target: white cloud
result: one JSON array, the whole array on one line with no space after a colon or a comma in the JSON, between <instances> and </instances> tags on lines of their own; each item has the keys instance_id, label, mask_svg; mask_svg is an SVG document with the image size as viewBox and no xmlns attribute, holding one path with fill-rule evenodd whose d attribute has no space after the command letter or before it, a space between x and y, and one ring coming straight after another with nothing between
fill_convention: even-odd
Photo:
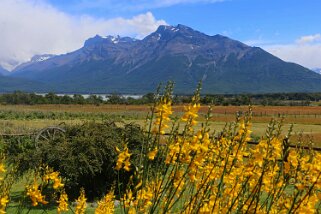
<instances>
[{"instance_id":1,"label":"white cloud","mask_svg":"<svg viewBox=\"0 0 321 214\"><path fill-rule=\"evenodd\" d=\"M300 37L291 43L285 44L281 44L271 40L262 40L261 38L257 39L250 40L244 41L244 43L252 46L256 46L261 47L272 54L280 58L285 61L292 62L296 63L311 69L316 68L321 68L321 59L320 61L321 53L321 33L310 35L305 35Z\"/></svg>"},{"instance_id":2,"label":"white cloud","mask_svg":"<svg viewBox=\"0 0 321 214\"><path fill-rule=\"evenodd\" d=\"M260 38L256 39L255 39L243 41L243 43L250 46L254 46L259 47L271 44L274 44L274 42L269 40L265 40Z\"/></svg>"},{"instance_id":3,"label":"white cloud","mask_svg":"<svg viewBox=\"0 0 321 214\"><path fill-rule=\"evenodd\" d=\"M318 34L310 37L306 36L301 37L291 44L281 44L267 45L263 46L264 49L276 56L286 61L293 62L297 63L304 66L308 68L321 68L321 42L317 42L319 39Z\"/></svg>"},{"instance_id":4,"label":"white cloud","mask_svg":"<svg viewBox=\"0 0 321 214\"><path fill-rule=\"evenodd\" d=\"M82 16L72 16L60 11L43 1L17 0L1 0L0 15L0 64L8 69L12 69L17 64L29 60L33 55L46 53L57 54L65 53L80 48L86 39L97 34L104 35L127 35L137 37L142 37L154 31L160 25L167 23L163 20L156 20L152 13L149 12L135 16L129 19L122 18L104 19L99 19L84 15Z\"/></svg>"},{"instance_id":5,"label":"white cloud","mask_svg":"<svg viewBox=\"0 0 321 214\"><path fill-rule=\"evenodd\" d=\"M303 36L296 40L297 43L299 44L303 44L316 42L320 42L321 40L321 35L319 34L315 34L313 35L309 35Z\"/></svg>"}]
</instances>

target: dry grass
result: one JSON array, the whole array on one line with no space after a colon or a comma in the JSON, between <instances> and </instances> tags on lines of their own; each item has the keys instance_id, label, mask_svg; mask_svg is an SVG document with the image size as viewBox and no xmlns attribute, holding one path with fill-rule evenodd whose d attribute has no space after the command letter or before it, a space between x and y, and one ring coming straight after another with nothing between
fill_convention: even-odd
<instances>
[{"instance_id":1,"label":"dry grass","mask_svg":"<svg viewBox=\"0 0 321 214\"><path fill-rule=\"evenodd\" d=\"M25 111L23 112L33 111L54 112L88 112L95 113L114 112L135 111L141 111L145 112L149 111L150 108L146 105L98 105L100 106L94 105L63 105L57 104L59 105L0 105L0 110Z\"/></svg>"},{"instance_id":2,"label":"dry grass","mask_svg":"<svg viewBox=\"0 0 321 214\"><path fill-rule=\"evenodd\" d=\"M111 112L134 111L150 111L150 106L146 105L102 105L98 106L94 105L0 105L0 110L27 111L52 111L75 112ZM283 115L302 116L318 117L321 118L321 106L254 106L253 111L254 115L259 116ZM244 112L248 110L248 106L214 106L212 108L214 113L222 115L233 114L233 115L237 112ZM172 107L174 111L184 111L184 105L177 105ZM202 106L200 110L201 113L206 113L209 106Z\"/></svg>"},{"instance_id":3,"label":"dry grass","mask_svg":"<svg viewBox=\"0 0 321 214\"><path fill-rule=\"evenodd\" d=\"M283 133L286 134L290 124L294 124L294 132L310 136L313 140L321 145L321 106L305 107L279 106L281 107L267 106L253 106L253 131L256 137L264 135L268 122L273 118L284 117L284 122ZM76 112L99 113L114 113L127 115L130 114L139 114L138 118L134 120L123 118L129 122L134 122L143 125L145 116L150 109L150 106L144 105L101 105L99 106L91 105L18 105L0 105L0 110L24 112L38 111L45 112ZM69 124L80 123L84 121L76 119L71 121L69 120L38 120L0 120L0 134L7 130L15 130L19 132L38 129L51 125L58 125L63 122ZM211 121L211 129L219 131L224 127L225 123L234 121L237 112L245 112L248 110L248 106L214 106L212 109L213 117ZM200 120L203 120L208 110L208 106L202 106L200 110L201 114ZM175 116L179 116L184 109L182 105L177 106L173 106L173 111L179 113Z\"/></svg>"}]
</instances>

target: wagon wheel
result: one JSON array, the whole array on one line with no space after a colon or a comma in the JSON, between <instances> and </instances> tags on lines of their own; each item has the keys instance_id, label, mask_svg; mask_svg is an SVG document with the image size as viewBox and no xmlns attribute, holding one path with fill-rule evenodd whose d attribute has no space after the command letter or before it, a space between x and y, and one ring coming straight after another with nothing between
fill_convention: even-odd
<instances>
[{"instance_id":1,"label":"wagon wheel","mask_svg":"<svg viewBox=\"0 0 321 214\"><path fill-rule=\"evenodd\" d=\"M53 142L55 142L53 141L59 137L65 136L64 135L66 131L63 128L54 126L49 126L51 127L47 127L39 131L37 135L36 136L35 141L35 145L37 149L42 145L45 144L49 144Z\"/></svg>"}]
</instances>

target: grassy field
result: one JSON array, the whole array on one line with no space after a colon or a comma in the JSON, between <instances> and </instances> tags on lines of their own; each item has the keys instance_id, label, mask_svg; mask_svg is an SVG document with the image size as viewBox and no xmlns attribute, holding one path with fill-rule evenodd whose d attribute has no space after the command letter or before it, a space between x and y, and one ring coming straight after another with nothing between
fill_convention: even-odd
<instances>
[{"instance_id":1,"label":"grassy field","mask_svg":"<svg viewBox=\"0 0 321 214\"><path fill-rule=\"evenodd\" d=\"M113 119L117 121L133 122L142 125L151 106L143 105L103 105L99 106L91 105L28 105L1 105L0 112L5 115L10 113L11 117L0 117L0 133L27 133L47 126L65 124L77 124L90 120L102 121L108 119ZM272 118L279 118L284 117L284 125L283 130L285 135L291 124L294 124L294 134L301 133L312 137L316 144L321 146L321 117L321 106L305 107L301 107L281 106L277 107L271 106L253 106L253 133L256 138L264 135L267 125ZM226 123L234 121L237 113L247 112L248 106L214 106L212 112L211 129L220 132ZM184 110L183 106L174 106L172 111L176 112L173 117L179 117ZM204 120L204 116L208 110L208 106L202 106L200 110L201 114L200 121ZM39 117L39 111L41 114Z\"/></svg>"}]
</instances>

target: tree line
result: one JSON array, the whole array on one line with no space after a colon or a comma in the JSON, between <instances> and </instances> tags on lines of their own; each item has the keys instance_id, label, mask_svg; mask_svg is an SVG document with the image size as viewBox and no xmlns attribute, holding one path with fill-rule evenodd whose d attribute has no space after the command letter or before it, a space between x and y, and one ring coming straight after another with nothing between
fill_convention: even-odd
<instances>
[{"instance_id":1,"label":"tree line","mask_svg":"<svg viewBox=\"0 0 321 214\"><path fill-rule=\"evenodd\" d=\"M80 94L68 95L59 95L52 92L42 95L34 93L28 93L20 91L16 91L11 93L0 94L0 104L22 104L26 105L49 104L92 104L96 105L107 104L121 104L132 105L149 104L154 103L155 97L155 93L148 93L140 97L141 98L126 97L119 94L112 94L105 97L93 94L86 97ZM231 94L205 95L201 96L201 103L208 105L223 105L225 106L232 105L236 106L241 105L247 105L251 104L254 105L277 106L309 106L313 102L319 102L321 99L321 93L272 93L268 94ZM173 100L173 104L179 104L190 103L192 96L186 95L174 95Z\"/></svg>"}]
</instances>

